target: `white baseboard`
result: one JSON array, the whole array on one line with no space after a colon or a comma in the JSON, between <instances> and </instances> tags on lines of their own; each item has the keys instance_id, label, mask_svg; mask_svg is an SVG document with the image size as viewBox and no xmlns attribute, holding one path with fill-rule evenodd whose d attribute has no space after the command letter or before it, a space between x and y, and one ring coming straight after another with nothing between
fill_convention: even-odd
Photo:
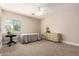
<instances>
[{"instance_id":1,"label":"white baseboard","mask_svg":"<svg viewBox=\"0 0 79 59\"><path fill-rule=\"evenodd\" d=\"M70 45L79 46L79 44L71 42L65 41L62 42Z\"/></svg>"}]
</instances>

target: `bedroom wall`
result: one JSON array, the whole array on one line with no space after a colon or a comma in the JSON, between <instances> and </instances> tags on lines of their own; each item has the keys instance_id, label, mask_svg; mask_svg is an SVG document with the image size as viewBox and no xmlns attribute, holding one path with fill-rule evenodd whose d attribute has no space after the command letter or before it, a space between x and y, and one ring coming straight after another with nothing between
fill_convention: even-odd
<instances>
[{"instance_id":1,"label":"bedroom wall","mask_svg":"<svg viewBox=\"0 0 79 59\"><path fill-rule=\"evenodd\" d=\"M53 8L51 14L48 15L50 16L48 16L44 19L42 20L41 27L41 32L44 33L45 32L45 28L48 27L49 27L51 32L61 33L62 35L63 40L71 43L78 44L79 46L79 4L60 4L62 5L55 6L54 10Z\"/></svg>"},{"instance_id":2,"label":"bedroom wall","mask_svg":"<svg viewBox=\"0 0 79 59\"><path fill-rule=\"evenodd\" d=\"M1 30L2 28L2 33L5 33L6 32L4 24L4 20L9 19L20 20L21 24L21 29L20 33L32 33L30 32L35 33L40 33L40 24L41 20L40 20L26 16L25 16L18 14L7 11L3 11L2 16L2 26Z\"/></svg>"}]
</instances>

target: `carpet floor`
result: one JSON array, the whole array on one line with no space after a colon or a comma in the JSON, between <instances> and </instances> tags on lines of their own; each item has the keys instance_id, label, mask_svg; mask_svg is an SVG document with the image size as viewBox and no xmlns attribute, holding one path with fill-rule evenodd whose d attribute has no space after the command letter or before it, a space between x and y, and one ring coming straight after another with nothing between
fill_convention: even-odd
<instances>
[{"instance_id":1,"label":"carpet floor","mask_svg":"<svg viewBox=\"0 0 79 59\"><path fill-rule=\"evenodd\" d=\"M63 43L54 43L49 41L43 40L35 42L32 43L26 44L24 44L18 43L10 47L6 46L2 46L2 48L0 50L0 55L5 56L79 56L79 47L70 45Z\"/></svg>"}]
</instances>

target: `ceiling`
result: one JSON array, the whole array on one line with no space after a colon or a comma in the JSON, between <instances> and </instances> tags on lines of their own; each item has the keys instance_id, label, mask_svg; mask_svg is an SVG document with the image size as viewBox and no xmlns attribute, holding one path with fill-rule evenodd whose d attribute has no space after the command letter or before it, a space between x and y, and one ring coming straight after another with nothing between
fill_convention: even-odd
<instances>
[{"instance_id":1,"label":"ceiling","mask_svg":"<svg viewBox=\"0 0 79 59\"><path fill-rule=\"evenodd\" d=\"M5 4L0 4L0 7L5 10L18 13L21 14L28 16L33 17L40 19L44 18L49 14L51 13L53 9L51 8L53 8L57 5L60 5L56 3L7 3ZM33 15L33 13L35 13L38 9L37 8L39 7L43 10L42 15Z\"/></svg>"}]
</instances>

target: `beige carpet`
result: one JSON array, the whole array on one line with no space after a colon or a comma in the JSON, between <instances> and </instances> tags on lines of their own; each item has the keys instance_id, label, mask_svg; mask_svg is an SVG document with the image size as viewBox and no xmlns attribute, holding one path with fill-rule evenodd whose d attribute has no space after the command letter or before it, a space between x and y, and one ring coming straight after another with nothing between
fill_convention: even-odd
<instances>
[{"instance_id":1,"label":"beige carpet","mask_svg":"<svg viewBox=\"0 0 79 59\"><path fill-rule=\"evenodd\" d=\"M0 50L0 54L3 56L79 56L79 47L65 44L63 43L54 43L49 41L43 40L35 42L32 43L26 44L17 43L17 44L10 47L6 46L3 46Z\"/></svg>"}]
</instances>

